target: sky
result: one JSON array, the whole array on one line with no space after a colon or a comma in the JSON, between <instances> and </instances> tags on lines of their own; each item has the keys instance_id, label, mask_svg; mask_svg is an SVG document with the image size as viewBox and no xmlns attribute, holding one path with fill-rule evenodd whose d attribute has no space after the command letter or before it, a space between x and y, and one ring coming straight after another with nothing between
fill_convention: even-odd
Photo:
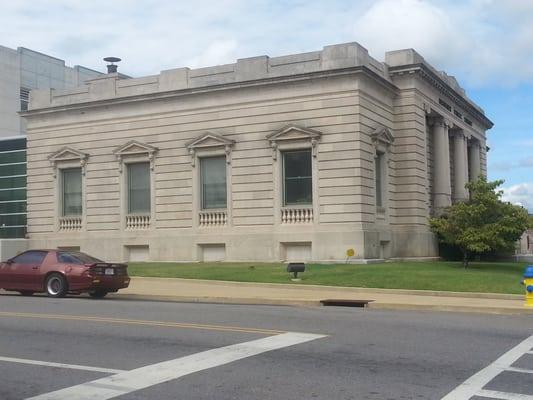
<instances>
[{"instance_id":1,"label":"sky","mask_svg":"<svg viewBox=\"0 0 533 400\"><path fill-rule=\"evenodd\" d=\"M533 214L533 0L354 0L350 1L250 0L185 1L173 0L0 0L0 45L13 48L25 47L64 59L68 65L82 65L104 72L103 56L116 56L122 58L119 71L135 77L156 74L165 69L187 66L193 68L234 62L239 58L262 55L277 56L319 50L326 45L356 41L368 49L373 58L383 61L385 51L414 48L434 67L456 77L471 99L481 106L495 125L487 134L489 148L488 179L503 179L504 199L524 206Z\"/></svg>"}]
</instances>

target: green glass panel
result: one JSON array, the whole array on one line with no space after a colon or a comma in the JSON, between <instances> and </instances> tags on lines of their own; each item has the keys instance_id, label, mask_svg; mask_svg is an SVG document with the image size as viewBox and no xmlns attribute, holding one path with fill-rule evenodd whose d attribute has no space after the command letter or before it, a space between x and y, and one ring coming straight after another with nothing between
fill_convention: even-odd
<instances>
[{"instance_id":1,"label":"green glass panel","mask_svg":"<svg viewBox=\"0 0 533 400\"><path fill-rule=\"evenodd\" d=\"M21 139L0 140L0 152L4 151L21 150L25 150L26 148L26 138L19 138Z\"/></svg>"},{"instance_id":2,"label":"green glass panel","mask_svg":"<svg viewBox=\"0 0 533 400\"><path fill-rule=\"evenodd\" d=\"M22 164L4 165L0 165L0 177L3 177L17 175L25 175L26 173L26 164L24 163Z\"/></svg>"},{"instance_id":3,"label":"green glass panel","mask_svg":"<svg viewBox=\"0 0 533 400\"><path fill-rule=\"evenodd\" d=\"M18 213L22 213L26 212L27 208L27 205L25 201L21 202L5 203L0 203L0 214Z\"/></svg>"},{"instance_id":4,"label":"green glass panel","mask_svg":"<svg viewBox=\"0 0 533 400\"><path fill-rule=\"evenodd\" d=\"M26 198L26 189L18 189L16 190L0 190L0 201L21 200L25 200Z\"/></svg>"},{"instance_id":5,"label":"green glass panel","mask_svg":"<svg viewBox=\"0 0 533 400\"><path fill-rule=\"evenodd\" d=\"M0 226L6 226L4 227L15 226L26 225L26 216L27 215L24 214L20 215L0 215Z\"/></svg>"},{"instance_id":6,"label":"green glass panel","mask_svg":"<svg viewBox=\"0 0 533 400\"><path fill-rule=\"evenodd\" d=\"M18 227L14 228L10 227L0 227L0 238L24 238L26 233L26 228L24 227Z\"/></svg>"},{"instance_id":7,"label":"green glass panel","mask_svg":"<svg viewBox=\"0 0 533 400\"><path fill-rule=\"evenodd\" d=\"M20 151L5 153L0 153L0 164L14 163L21 162L26 162L26 151L24 150L25 151Z\"/></svg>"},{"instance_id":8,"label":"green glass panel","mask_svg":"<svg viewBox=\"0 0 533 400\"><path fill-rule=\"evenodd\" d=\"M12 177L0 178L0 189L13 188L17 188L26 187L26 177L24 176L22 177Z\"/></svg>"}]
</instances>

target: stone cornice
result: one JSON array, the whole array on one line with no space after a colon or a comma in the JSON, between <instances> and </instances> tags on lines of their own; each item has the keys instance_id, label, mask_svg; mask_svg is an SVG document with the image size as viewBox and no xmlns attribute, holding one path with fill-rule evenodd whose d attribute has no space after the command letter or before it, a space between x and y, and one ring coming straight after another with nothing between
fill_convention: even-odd
<instances>
[{"instance_id":1,"label":"stone cornice","mask_svg":"<svg viewBox=\"0 0 533 400\"><path fill-rule=\"evenodd\" d=\"M197 94L252 87L285 83L298 82L310 79L327 78L357 74L361 74L372 80L387 90L397 94L398 88L392 83L382 77L366 66L354 66L356 67L341 68L304 73L291 76L272 77L247 81L235 82L169 91L161 92L155 92L146 94L111 98L91 101L86 101L70 104L39 108L34 110L30 110L18 113L23 117L31 117L39 115L44 115L58 112L83 110L112 105L126 104L147 101L154 101Z\"/></svg>"},{"instance_id":2,"label":"stone cornice","mask_svg":"<svg viewBox=\"0 0 533 400\"><path fill-rule=\"evenodd\" d=\"M424 63L420 63L416 64L404 65L396 67L390 67L389 70L391 77L396 75L416 73L423 79L451 99L458 105L467 111L480 122L481 122L483 126L489 129L493 126L493 122L486 117L484 113L474 106L461 94L454 89L431 69L427 67Z\"/></svg>"}]
</instances>

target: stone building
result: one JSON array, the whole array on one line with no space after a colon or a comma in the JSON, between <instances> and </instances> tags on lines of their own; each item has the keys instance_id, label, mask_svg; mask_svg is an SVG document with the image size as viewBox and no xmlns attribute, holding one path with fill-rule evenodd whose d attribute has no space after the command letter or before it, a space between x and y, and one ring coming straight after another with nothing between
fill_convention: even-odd
<instances>
[{"instance_id":1,"label":"stone building","mask_svg":"<svg viewBox=\"0 0 533 400\"><path fill-rule=\"evenodd\" d=\"M63 60L22 47L16 49L0 46L0 259L4 260L27 247L24 239L26 232L26 133L25 120L20 117L19 112L27 110L30 90L49 88L63 89L80 85L86 80L102 74L81 66L68 67Z\"/></svg>"},{"instance_id":2,"label":"stone building","mask_svg":"<svg viewBox=\"0 0 533 400\"><path fill-rule=\"evenodd\" d=\"M210 261L283 260L345 261L347 248L356 250L352 261L437 256L437 247L426 218L454 202L468 197L464 184L486 171L486 130L493 126L480 107L471 101L453 77L434 69L413 49L388 52L383 63L374 59L357 43L325 46L322 51L271 58L264 56L237 60L235 64L196 69L182 68L163 71L158 75L126 80L112 72L75 89L32 92L29 111L25 112L28 129L28 233L31 247L74 247L108 260Z\"/></svg>"},{"instance_id":3,"label":"stone building","mask_svg":"<svg viewBox=\"0 0 533 400\"><path fill-rule=\"evenodd\" d=\"M517 242L516 250L515 253L515 257L516 261L533 262L533 229L527 229L520 238Z\"/></svg>"}]
</instances>

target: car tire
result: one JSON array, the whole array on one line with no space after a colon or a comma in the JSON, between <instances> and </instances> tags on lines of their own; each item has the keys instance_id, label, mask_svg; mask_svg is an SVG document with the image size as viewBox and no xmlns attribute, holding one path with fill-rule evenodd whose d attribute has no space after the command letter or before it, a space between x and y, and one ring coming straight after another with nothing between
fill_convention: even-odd
<instances>
[{"instance_id":1,"label":"car tire","mask_svg":"<svg viewBox=\"0 0 533 400\"><path fill-rule=\"evenodd\" d=\"M19 293L23 296L31 296L35 293L33 291L23 290L19 291Z\"/></svg>"},{"instance_id":2,"label":"car tire","mask_svg":"<svg viewBox=\"0 0 533 400\"><path fill-rule=\"evenodd\" d=\"M104 290L95 290L89 292L89 296L95 299L100 299L104 297L108 294L108 291Z\"/></svg>"},{"instance_id":3,"label":"car tire","mask_svg":"<svg viewBox=\"0 0 533 400\"><path fill-rule=\"evenodd\" d=\"M67 294L68 290L68 283L64 276L59 273L51 273L47 278L45 284L45 289L48 296L51 297L58 298L63 297Z\"/></svg>"}]
</instances>

